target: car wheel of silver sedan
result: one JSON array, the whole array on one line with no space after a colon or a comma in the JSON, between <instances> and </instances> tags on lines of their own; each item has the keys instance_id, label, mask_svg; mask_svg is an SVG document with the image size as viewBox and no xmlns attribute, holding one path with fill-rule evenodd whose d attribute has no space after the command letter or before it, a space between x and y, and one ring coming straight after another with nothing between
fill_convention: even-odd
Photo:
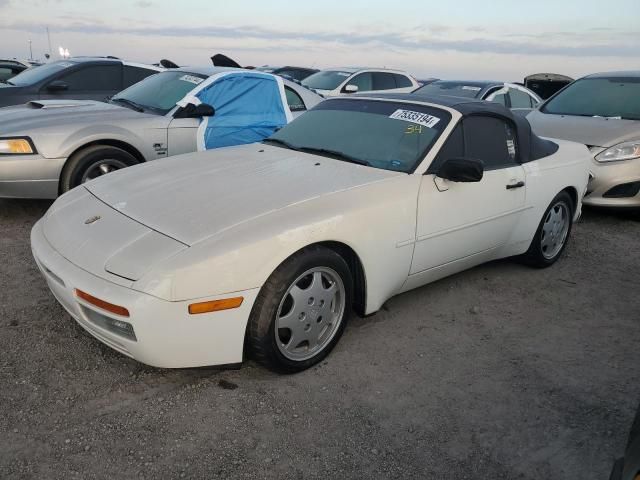
<instances>
[{"instance_id":1,"label":"car wheel of silver sedan","mask_svg":"<svg viewBox=\"0 0 640 480\"><path fill-rule=\"evenodd\" d=\"M61 176L60 185L60 193L63 193L81 184L109 173L138 163L135 157L123 149L107 145L94 145L81 150L74 154L66 163Z\"/></svg>"},{"instance_id":2,"label":"car wheel of silver sedan","mask_svg":"<svg viewBox=\"0 0 640 480\"><path fill-rule=\"evenodd\" d=\"M553 264L561 255L567 245L572 228L574 211L575 208L571 197L565 190L555 197L545 212L527 253L523 256L523 260L529 265L540 268L544 268Z\"/></svg>"},{"instance_id":3,"label":"car wheel of silver sedan","mask_svg":"<svg viewBox=\"0 0 640 480\"><path fill-rule=\"evenodd\" d=\"M334 251L323 247L318 246L305 249L291 257L278 267L262 288L252 310L247 332L248 346L256 359L270 368L280 371L295 372L306 369L322 360L337 343L344 330L351 310L352 298L352 277L348 266L344 259Z\"/></svg>"}]
</instances>

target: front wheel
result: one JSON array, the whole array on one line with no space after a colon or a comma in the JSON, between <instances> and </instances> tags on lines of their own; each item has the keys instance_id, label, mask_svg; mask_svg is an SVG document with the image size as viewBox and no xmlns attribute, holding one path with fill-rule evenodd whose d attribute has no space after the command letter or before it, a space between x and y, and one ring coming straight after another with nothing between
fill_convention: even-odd
<instances>
[{"instance_id":1,"label":"front wheel","mask_svg":"<svg viewBox=\"0 0 640 480\"><path fill-rule=\"evenodd\" d=\"M64 193L73 188L95 178L132 165L137 163L136 157L119 148L106 145L96 145L85 148L73 155L66 164L61 177L60 184L60 194Z\"/></svg>"},{"instance_id":2,"label":"front wheel","mask_svg":"<svg viewBox=\"0 0 640 480\"><path fill-rule=\"evenodd\" d=\"M318 246L305 249L293 255L276 269L262 288L252 310L248 326L247 338L248 346L255 359L269 368L280 371L292 373L307 369L324 359L337 343L343 332L351 310L353 285L352 277L348 265L342 257L332 250Z\"/></svg>"},{"instance_id":3,"label":"front wheel","mask_svg":"<svg viewBox=\"0 0 640 480\"><path fill-rule=\"evenodd\" d=\"M572 228L574 209L573 201L570 195L565 191L558 194L553 200L545 212L530 246L527 252L523 255L522 260L529 265L539 268L545 268L555 263L561 255L567 245Z\"/></svg>"}]
</instances>

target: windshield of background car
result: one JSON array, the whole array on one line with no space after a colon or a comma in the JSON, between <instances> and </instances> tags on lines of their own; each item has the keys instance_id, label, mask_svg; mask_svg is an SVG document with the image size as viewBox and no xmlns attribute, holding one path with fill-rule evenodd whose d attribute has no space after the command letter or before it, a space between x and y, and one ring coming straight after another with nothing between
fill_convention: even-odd
<instances>
[{"instance_id":1,"label":"windshield of background car","mask_svg":"<svg viewBox=\"0 0 640 480\"><path fill-rule=\"evenodd\" d=\"M411 173L423 159L451 120L451 115L447 111L422 105L393 102L366 100L326 100L274 134L269 139L285 143L295 149L323 149L341 153L355 160L367 162L370 166L381 169ZM339 156L328 153L327 156L340 160Z\"/></svg>"},{"instance_id":2,"label":"windshield of background car","mask_svg":"<svg viewBox=\"0 0 640 480\"><path fill-rule=\"evenodd\" d=\"M301 82L305 86L312 89L327 90L334 90L344 82L348 78L352 75L352 73L340 71L321 71L309 76Z\"/></svg>"},{"instance_id":3,"label":"windshield of background car","mask_svg":"<svg viewBox=\"0 0 640 480\"><path fill-rule=\"evenodd\" d=\"M75 62L65 61L58 61L42 65L25 70L14 77L10 79L10 83L17 86L27 86L35 84L67 68L74 66Z\"/></svg>"},{"instance_id":4,"label":"windshield of background car","mask_svg":"<svg viewBox=\"0 0 640 480\"><path fill-rule=\"evenodd\" d=\"M618 77L594 78L586 78L575 81L551 99L541 108L542 112L551 114L585 116L618 117L623 119L640 120L640 77L630 77L616 76Z\"/></svg>"},{"instance_id":5,"label":"windshield of background car","mask_svg":"<svg viewBox=\"0 0 640 480\"><path fill-rule=\"evenodd\" d=\"M126 89L113 97L112 101L117 103L118 99L122 99L133 102L146 110L150 110L163 115L167 113L176 106L176 103L182 99L192 90L208 77L204 75L193 73L189 73L182 71L169 71L153 75Z\"/></svg>"},{"instance_id":6,"label":"windshield of background car","mask_svg":"<svg viewBox=\"0 0 640 480\"><path fill-rule=\"evenodd\" d=\"M420 88L414 91L414 94L429 95L443 95L470 98L476 98L478 94L482 91L482 87L469 83L450 81L436 81Z\"/></svg>"}]
</instances>

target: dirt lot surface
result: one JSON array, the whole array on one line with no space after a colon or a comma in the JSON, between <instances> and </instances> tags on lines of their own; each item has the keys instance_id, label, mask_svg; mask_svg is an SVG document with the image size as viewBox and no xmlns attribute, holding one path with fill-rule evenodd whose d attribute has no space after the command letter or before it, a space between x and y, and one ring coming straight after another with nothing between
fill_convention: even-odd
<instances>
[{"instance_id":1,"label":"dirt lot surface","mask_svg":"<svg viewBox=\"0 0 640 480\"><path fill-rule=\"evenodd\" d=\"M50 203L0 200L0 479L35 478L136 478L411 479L607 479L614 457L621 455L640 392L640 215L588 211L576 228L565 257L552 268L540 272L506 260L486 265L392 299L379 314L366 319L354 318L334 352L318 367L294 376L277 376L249 361L239 370L155 370L115 353L87 335L52 298L31 257L28 232Z\"/></svg>"}]
</instances>

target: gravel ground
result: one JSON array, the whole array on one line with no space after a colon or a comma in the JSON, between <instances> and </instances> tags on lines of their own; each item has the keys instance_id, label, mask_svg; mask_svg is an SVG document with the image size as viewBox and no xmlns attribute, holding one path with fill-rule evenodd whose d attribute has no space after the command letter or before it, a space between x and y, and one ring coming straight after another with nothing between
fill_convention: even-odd
<instances>
[{"instance_id":1,"label":"gravel ground","mask_svg":"<svg viewBox=\"0 0 640 480\"><path fill-rule=\"evenodd\" d=\"M146 367L108 349L84 333L52 298L32 259L28 242L30 227L48 207L48 202L0 201L0 478L106 478L237 478L312 479L345 478L522 479L607 479L614 457L621 455L640 394L640 215L588 211L576 228L565 257L553 267L541 272L507 261L495 262L391 299L380 313L366 319L354 318L338 346L323 364L296 376L277 376L249 361L239 370L159 370Z\"/></svg>"}]
</instances>

